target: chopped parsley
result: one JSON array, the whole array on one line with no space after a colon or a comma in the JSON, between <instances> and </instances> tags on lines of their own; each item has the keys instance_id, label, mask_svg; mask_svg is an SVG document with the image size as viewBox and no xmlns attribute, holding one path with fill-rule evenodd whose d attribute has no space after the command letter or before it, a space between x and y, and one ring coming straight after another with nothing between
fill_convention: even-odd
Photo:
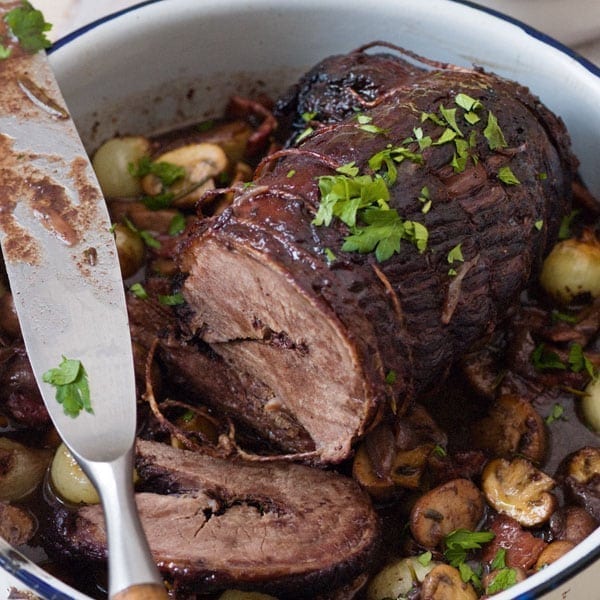
<instances>
[{"instance_id":1,"label":"chopped parsley","mask_svg":"<svg viewBox=\"0 0 600 600\"><path fill-rule=\"evenodd\" d=\"M584 371L593 379L594 379L599 375L593 363L584 353L581 345L577 343L574 343L570 346L568 358L569 367L572 372L577 373Z\"/></svg>"},{"instance_id":2,"label":"chopped parsley","mask_svg":"<svg viewBox=\"0 0 600 600\"><path fill-rule=\"evenodd\" d=\"M543 371L553 369L566 370L566 366L560 359L557 353L547 349L544 343L539 343L531 354L531 358L534 368L539 371Z\"/></svg>"},{"instance_id":3,"label":"chopped parsley","mask_svg":"<svg viewBox=\"0 0 600 600\"><path fill-rule=\"evenodd\" d=\"M517 177L513 173L509 166L504 166L499 169L497 176L499 180L507 185L518 185L521 183Z\"/></svg>"},{"instance_id":4,"label":"chopped parsley","mask_svg":"<svg viewBox=\"0 0 600 600\"><path fill-rule=\"evenodd\" d=\"M185 302L184 298L181 292L178 292L171 295L158 295L158 299L161 304L168 306L175 306L184 304Z\"/></svg>"},{"instance_id":5,"label":"chopped parsley","mask_svg":"<svg viewBox=\"0 0 600 600\"><path fill-rule=\"evenodd\" d=\"M141 283L135 283L130 286L129 290L138 298L143 299L148 299L148 296L149 297L147 292Z\"/></svg>"},{"instance_id":6,"label":"chopped parsley","mask_svg":"<svg viewBox=\"0 0 600 600\"><path fill-rule=\"evenodd\" d=\"M50 47L51 43L46 34L53 26L46 22L41 11L36 9L27 1L23 0L20 7L17 7L11 10L5 15L4 19L13 34L17 39L24 50L31 53ZM10 54L10 49L3 46L2 58L7 58Z\"/></svg>"},{"instance_id":7,"label":"chopped parsley","mask_svg":"<svg viewBox=\"0 0 600 600\"><path fill-rule=\"evenodd\" d=\"M0 45L0 60L2 60L7 58L11 55L12 51L12 49L1 44Z\"/></svg>"},{"instance_id":8,"label":"chopped parsley","mask_svg":"<svg viewBox=\"0 0 600 600\"><path fill-rule=\"evenodd\" d=\"M572 230L571 232L573 222L580 213L580 210L573 210L570 214L564 217L561 222L558 234L558 238L562 240L569 239L572 235Z\"/></svg>"},{"instance_id":9,"label":"chopped parsley","mask_svg":"<svg viewBox=\"0 0 600 600\"><path fill-rule=\"evenodd\" d=\"M488 145L491 150L495 150L507 147L507 143L496 118L491 111L488 111L488 119L486 127L483 132L484 136L488 142Z\"/></svg>"},{"instance_id":10,"label":"chopped parsley","mask_svg":"<svg viewBox=\"0 0 600 600\"><path fill-rule=\"evenodd\" d=\"M534 224L534 226L537 231L541 231L543 227L544 223L544 220L542 219L538 219Z\"/></svg>"},{"instance_id":11,"label":"chopped parsley","mask_svg":"<svg viewBox=\"0 0 600 600\"><path fill-rule=\"evenodd\" d=\"M395 371L394 370L390 370L386 375L385 379L385 383L389 385L393 385L395 383L397 379L397 375Z\"/></svg>"},{"instance_id":12,"label":"chopped parsley","mask_svg":"<svg viewBox=\"0 0 600 600\"><path fill-rule=\"evenodd\" d=\"M576 342L570 345L566 364L561 360L557 353L547 349L544 343L540 343L534 350L531 355L531 359L535 369L539 371L552 370L569 370L574 373L579 373L584 371L593 379L598 378L598 370L588 356L586 356L581 345Z\"/></svg>"},{"instance_id":13,"label":"chopped parsley","mask_svg":"<svg viewBox=\"0 0 600 600\"><path fill-rule=\"evenodd\" d=\"M291 178L296 174L296 170L295 169L291 169L287 172L286 176L287 178Z\"/></svg>"},{"instance_id":14,"label":"chopped parsley","mask_svg":"<svg viewBox=\"0 0 600 600\"><path fill-rule=\"evenodd\" d=\"M324 251L326 258L328 263L331 263L335 261L337 257L336 256L334 252L329 248L325 248Z\"/></svg>"},{"instance_id":15,"label":"chopped parsley","mask_svg":"<svg viewBox=\"0 0 600 600\"><path fill-rule=\"evenodd\" d=\"M511 587L517 583L517 572L514 568L504 567L494 574L491 581L486 588L486 594L494 594L507 589Z\"/></svg>"},{"instance_id":16,"label":"chopped parsley","mask_svg":"<svg viewBox=\"0 0 600 600\"><path fill-rule=\"evenodd\" d=\"M552 408L551 412L549 413L545 419L545 423L549 425L560 419L564 419L564 408L560 403L555 403Z\"/></svg>"},{"instance_id":17,"label":"chopped parsley","mask_svg":"<svg viewBox=\"0 0 600 600\"><path fill-rule=\"evenodd\" d=\"M321 202L312 223L317 226L329 226L335 216L350 228L350 232L342 246L342 251L365 253L374 252L378 261L383 262L400 250L401 240L411 241L421 253L427 248L428 232L425 226L416 222L403 220L395 209L388 207L389 191L387 183L380 174L370 175L360 175L358 167L353 163L347 163L337 169L338 175L319 177L318 183L321 194ZM377 160L375 164L382 164L387 160L393 163L391 153L396 149L390 149L390 154L380 154L381 163Z\"/></svg>"},{"instance_id":18,"label":"chopped parsley","mask_svg":"<svg viewBox=\"0 0 600 600\"><path fill-rule=\"evenodd\" d=\"M172 185L177 181L185 176L185 168L175 164L163 161L153 162L149 156L143 156L138 160L137 164L131 163L128 166L129 173L133 176L141 178L151 174L157 177L161 182L163 186L168 187Z\"/></svg>"},{"instance_id":19,"label":"chopped parsley","mask_svg":"<svg viewBox=\"0 0 600 600\"><path fill-rule=\"evenodd\" d=\"M381 134L386 133L384 129L372 123L372 117L361 113L356 116L360 129L369 133L377 134Z\"/></svg>"},{"instance_id":20,"label":"chopped parsley","mask_svg":"<svg viewBox=\"0 0 600 600\"><path fill-rule=\"evenodd\" d=\"M56 399L58 403L62 405L65 414L72 417L77 417L82 410L93 414L93 410L91 406L90 393L87 374L81 362L76 359L68 359L62 355L62 360L59 366L48 370L42 376L43 381L52 385L56 388Z\"/></svg>"},{"instance_id":21,"label":"chopped parsley","mask_svg":"<svg viewBox=\"0 0 600 600\"><path fill-rule=\"evenodd\" d=\"M433 556L431 551L426 551L416 557L418 562L423 566L426 567L430 564L432 560L432 556Z\"/></svg>"},{"instance_id":22,"label":"chopped parsley","mask_svg":"<svg viewBox=\"0 0 600 600\"><path fill-rule=\"evenodd\" d=\"M444 556L452 566L457 567L467 559L468 550L480 549L482 544L486 543L494 539L495 535L493 532L488 532L484 531L476 532L465 529L457 529L446 536L444 540L445 551Z\"/></svg>"},{"instance_id":23,"label":"chopped parsley","mask_svg":"<svg viewBox=\"0 0 600 600\"><path fill-rule=\"evenodd\" d=\"M448 253L447 258L447 262L451 265L457 262L464 262L464 258L462 252L462 244L460 243L452 248ZM455 268L451 267L448 272L449 275L454 276L458 273Z\"/></svg>"},{"instance_id":24,"label":"chopped parsley","mask_svg":"<svg viewBox=\"0 0 600 600\"><path fill-rule=\"evenodd\" d=\"M139 235L142 240L148 247L152 248L157 249L161 247L160 241L155 238L149 231L145 230L141 230L137 229L133 223L125 216L124 222L129 229L133 232Z\"/></svg>"},{"instance_id":25,"label":"chopped parsley","mask_svg":"<svg viewBox=\"0 0 600 600\"><path fill-rule=\"evenodd\" d=\"M172 218L168 228L168 232L170 236L174 236L178 235L184 231L186 224L185 216L180 212L178 211Z\"/></svg>"}]
</instances>

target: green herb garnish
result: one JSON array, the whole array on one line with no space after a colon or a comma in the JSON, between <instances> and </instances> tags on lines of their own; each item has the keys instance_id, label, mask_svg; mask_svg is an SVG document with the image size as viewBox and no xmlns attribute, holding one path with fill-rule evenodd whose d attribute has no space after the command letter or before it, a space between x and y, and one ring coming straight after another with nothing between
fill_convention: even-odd
<instances>
[{"instance_id":1,"label":"green herb garnish","mask_svg":"<svg viewBox=\"0 0 600 600\"><path fill-rule=\"evenodd\" d=\"M507 147L507 143L505 139L502 131L499 126L497 119L490 110L488 113L488 119L486 127L483 132L484 136L488 142L488 145L491 150L496 150L502 148Z\"/></svg>"},{"instance_id":2,"label":"green herb garnish","mask_svg":"<svg viewBox=\"0 0 600 600\"><path fill-rule=\"evenodd\" d=\"M168 228L168 232L170 236L174 236L178 235L184 231L186 225L186 221L185 217L182 213L178 211L172 218Z\"/></svg>"},{"instance_id":3,"label":"green herb garnish","mask_svg":"<svg viewBox=\"0 0 600 600\"><path fill-rule=\"evenodd\" d=\"M570 214L564 217L561 222L558 234L559 240L564 240L570 238L572 234L571 230L573 222L580 213L580 210L573 210Z\"/></svg>"},{"instance_id":4,"label":"green herb garnish","mask_svg":"<svg viewBox=\"0 0 600 600\"><path fill-rule=\"evenodd\" d=\"M63 405L63 409L65 414L72 417L77 417L82 410L93 414L93 410L91 406L89 386L87 374L81 362L76 359L68 359L62 355L62 360L58 367L50 369L42 375L43 381L52 385L56 388L56 398L57 402Z\"/></svg>"},{"instance_id":5,"label":"green herb garnish","mask_svg":"<svg viewBox=\"0 0 600 600\"><path fill-rule=\"evenodd\" d=\"M531 358L534 368L539 371L543 371L551 369L566 370L566 366L555 352L548 350L544 344L540 343L534 350L531 355Z\"/></svg>"},{"instance_id":6,"label":"green herb garnish","mask_svg":"<svg viewBox=\"0 0 600 600\"><path fill-rule=\"evenodd\" d=\"M418 562L423 566L425 567L429 565L431 563L432 559L432 552L430 551L426 551L416 557Z\"/></svg>"},{"instance_id":7,"label":"green herb garnish","mask_svg":"<svg viewBox=\"0 0 600 600\"><path fill-rule=\"evenodd\" d=\"M129 289L137 298L144 299L148 299L148 296L149 297L147 292L141 283L133 283L129 288Z\"/></svg>"},{"instance_id":8,"label":"green herb garnish","mask_svg":"<svg viewBox=\"0 0 600 600\"><path fill-rule=\"evenodd\" d=\"M178 180L185 176L185 168L175 164L163 161L153 162L149 156L143 156L138 160L137 165L131 162L128 166L129 173L135 177L143 177L149 174L156 176L161 182L163 186L168 187L172 185Z\"/></svg>"},{"instance_id":9,"label":"green herb garnish","mask_svg":"<svg viewBox=\"0 0 600 600\"><path fill-rule=\"evenodd\" d=\"M17 39L22 48L28 52L33 53L51 46L51 42L45 35L53 26L46 22L41 11L35 9L28 1L23 0L20 7L14 8L7 13L4 18L12 33ZM3 59L8 56L5 49Z\"/></svg>"},{"instance_id":10,"label":"green herb garnish","mask_svg":"<svg viewBox=\"0 0 600 600\"><path fill-rule=\"evenodd\" d=\"M1 44L0 45L0 60L3 60L7 58L11 55L12 51L12 49Z\"/></svg>"},{"instance_id":11,"label":"green herb garnish","mask_svg":"<svg viewBox=\"0 0 600 600\"><path fill-rule=\"evenodd\" d=\"M180 305L185 303L185 300L181 292L178 292L171 295L158 295L158 299L161 304L168 306L175 306Z\"/></svg>"},{"instance_id":12,"label":"green herb garnish","mask_svg":"<svg viewBox=\"0 0 600 600\"><path fill-rule=\"evenodd\" d=\"M549 425L556 421L564 418L564 408L560 403L555 403L551 411L545 419L545 423Z\"/></svg>"},{"instance_id":13,"label":"green herb garnish","mask_svg":"<svg viewBox=\"0 0 600 600\"><path fill-rule=\"evenodd\" d=\"M480 549L482 544L489 542L495 537L495 533L485 531L477 532L464 529L459 529L450 533L445 537L444 542L445 548L444 555L450 564L455 567L465 562L469 550Z\"/></svg>"},{"instance_id":14,"label":"green herb garnish","mask_svg":"<svg viewBox=\"0 0 600 600\"><path fill-rule=\"evenodd\" d=\"M516 584L517 580L517 574L516 570L512 568L504 567L497 572L493 577L493 578L486 588L486 595L494 594L507 589Z\"/></svg>"},{"instance_id":15,"label":"green herb garnish","mask_svg":"<svg viewBox=\"0 0 600 600\"><path fill-rule=\"evenodd\" d=\"M502 166L499 170L497 175L498 179L507 185L518 185L521 183L519 179L513 173L509 166Z\"/></svg>"}]
</instances>

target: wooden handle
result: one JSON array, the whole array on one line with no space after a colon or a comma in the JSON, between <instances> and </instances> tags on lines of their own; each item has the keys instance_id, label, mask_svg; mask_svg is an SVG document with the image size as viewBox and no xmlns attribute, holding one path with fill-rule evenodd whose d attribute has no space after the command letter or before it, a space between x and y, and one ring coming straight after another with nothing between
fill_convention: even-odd
<instances>
[{"instance_id":1,"label":"wooden handle","mask_svg":"<svg viewBox=\"0 0 600 600\"><path fill-rule=\"evenodd\" d=\"M112 600L168 600L168 595L164 586L160 584L138 584L125 589L112 596Z\"/></svg>"}]
</instances>

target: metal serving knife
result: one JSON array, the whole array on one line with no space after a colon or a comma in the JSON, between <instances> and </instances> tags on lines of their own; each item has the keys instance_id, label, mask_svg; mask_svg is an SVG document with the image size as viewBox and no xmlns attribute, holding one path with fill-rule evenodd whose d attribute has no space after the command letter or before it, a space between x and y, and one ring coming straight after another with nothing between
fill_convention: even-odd
<instances>
[{"instance_id":1,"label":"metal serving knife","mask_svg":"<svg viewBox=\"0 0 600 600\"><path fill-rule=\"evenodd\" d=\"M0 0L0 43L9 56L0 61L0 243L27 352L43 398L58 433L96 487L101 497L107 528L110 597L120 599L168 597L149 550L135 506L133 488L133 452L136 428L136 401L131 340L118 258L106 206L91 166L43 51L31 54L24 50L8 29L3 16L22 3ZM44 374L60 366L65 357L80 367L76 377L88 385L90 410L65 412L64 396L56 393L67 390L59 380L44 381Z\"/></svg>"}]
</instances>

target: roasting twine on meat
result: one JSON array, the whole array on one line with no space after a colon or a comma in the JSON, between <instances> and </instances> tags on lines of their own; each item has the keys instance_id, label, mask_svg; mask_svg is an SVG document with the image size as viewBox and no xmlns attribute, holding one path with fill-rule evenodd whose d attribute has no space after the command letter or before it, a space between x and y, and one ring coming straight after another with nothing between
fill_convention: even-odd
<instances>
[{"instance_id":1,"label":"roasting twine on meat","mask_svg":"<svg viewBox=\"0 0 600 600\"><path fill-rule=\"evenodd\" d=\"M212 443L199 432L202 441L201 445L189 437L185 432L170 421L163 413L160 406L166 407L173 406L184 408L209 419L216 423L216 419L210 417L201 409L183 402L167 399L159 404L156 398L152 381L152 369L159 339L155 337L146 357L145 368L145 391L142 397L148 403L153 414L162 427L188 450L198 452L219 458L231 458L235 456L250 462L267 462L282 461L286 462L307 461L318 458L320 454L317 450L300 453L268 455L260 455L249 452L240 447L236 440L235 424L227 417L227 432L219 434L217 445Z\"/></svg>"}]
</instances>

